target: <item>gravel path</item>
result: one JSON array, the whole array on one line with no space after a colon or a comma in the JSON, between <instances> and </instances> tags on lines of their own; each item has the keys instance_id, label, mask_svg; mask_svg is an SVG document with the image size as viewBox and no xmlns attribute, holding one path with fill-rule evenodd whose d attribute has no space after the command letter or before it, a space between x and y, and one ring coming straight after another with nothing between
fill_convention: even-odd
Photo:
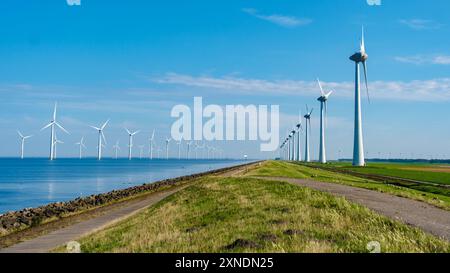
<instances>
[{"instance_id":1,"label":"gravel path","mask_svg":"<svg viewBox=\"0 0 450 273\"><path fill-rule=\"evenodd\" d=\"M419 228L444 239L450 240L450 212L422 202L375 191L338 184L321 182L309 180L285 178L271 177L259 177L257 178L274 181L283 181L310 188L321 191L327 192L337 196L343 197L350 201L360 204L388 217Z\"/></svg>"}]
</instances>

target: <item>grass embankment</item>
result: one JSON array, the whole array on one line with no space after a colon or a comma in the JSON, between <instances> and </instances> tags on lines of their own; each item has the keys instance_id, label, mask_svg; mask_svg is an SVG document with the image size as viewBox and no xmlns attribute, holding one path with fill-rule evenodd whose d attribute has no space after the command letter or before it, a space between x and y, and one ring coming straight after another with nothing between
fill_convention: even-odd
<instances>
[{"instance_id":1,"label":"grass embankment","mask_svg":"<svg viewBox=\"0 0 450 273\"><path fill-rule=\"evenodd\" d=\"M421 185L411 185L410 187L398 186L372 180L320 169L312 168L302 164L274 161L269 161L264 163L264 167L251 171L246 176L276 177L283 177L318 180L319 181L336 183L374 190L412 199L425 202L450 211L450 196L436 193L436 191L433 186ZM311 167L316 166L312 162Z\"/></svg>"},{"instance_id":2,"label":"grass embankment","mask_svg":"<svg viewBox=\"0 0 450 273\"><path fill-rule=\"evenodd\" d=\"M137 215L85 238L80 241L83 252L187 252L191 253L204 252L367 252L366 245L373 240L381 243L383 252L450 252L450 243L440 240L419 230L388 219L360 206L324 193L286 183L261 180L253 178L226 178L210 176L202 179L191 186ZM267 167L263 167L259 172L266 172Z\"/></svg>"}]
</instances>

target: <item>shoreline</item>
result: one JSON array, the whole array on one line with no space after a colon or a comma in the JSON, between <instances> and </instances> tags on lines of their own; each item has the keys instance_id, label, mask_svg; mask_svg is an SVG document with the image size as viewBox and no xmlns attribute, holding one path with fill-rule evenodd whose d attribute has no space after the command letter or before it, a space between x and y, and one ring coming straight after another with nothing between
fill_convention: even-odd
<instances>
[{"instance_id":1,"label":"shoreline","mask_svg":"<svg viewBox=\"0 0 450 273\"><path fill-rule=\"evenodd\" d=\"M208 175L215 175L227 172L257 163L262 161L254 161L247 163L234 166L207 171L154 182L131 187L120 190L115 190L108 192L75 199L69 201L52 203L43 206L32 208L23 208L25 209L0 214L0 239L16 233L19 233L34 227L52 223L56 221L81 214L90 211L103 208L112 205L117 204L141 197L145 195L179 186L186 182ZM0 248L2 246L0 241Z\"/></svg>"}]
</instances>

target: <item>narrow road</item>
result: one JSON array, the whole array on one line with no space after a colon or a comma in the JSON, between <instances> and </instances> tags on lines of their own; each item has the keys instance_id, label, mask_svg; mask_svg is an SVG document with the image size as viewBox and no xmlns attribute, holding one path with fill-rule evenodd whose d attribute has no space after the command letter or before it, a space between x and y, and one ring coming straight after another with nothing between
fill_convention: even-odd
<instances>
[{"instance_id":1,"label":"narrow road","mask_svg":"<svg viewBox=\"0 0 450 273\"><path fill-rule=\"evenodd\" d=\"M156 192L143 199L129 201L124 205L107 212L101 216L66 227L36 238L23 242L17 244L7 248L0 249L0 253L45 253L65 244L68 242L73 241L92 233L133 215L153 205L167 197L185 188L186 187L179 187L165 191Z\"/></svg>"},{"instance_id":2,"label":"narrow road","mask_svg":"<svg viewBox=\"0 0 450 273\"><path fill-rule=\"evenodd\" d=\"M404 223L420 228L425 231L450 241L450 212L419 201L413 200L375 191L338 184L299 179L271 177L257 177L261 179L273 181L282 181L287 182L321 191L327 192L337 196L343 197L350 201L360 204L394 220L398 220Z\"/></svg>"}]
</instances>

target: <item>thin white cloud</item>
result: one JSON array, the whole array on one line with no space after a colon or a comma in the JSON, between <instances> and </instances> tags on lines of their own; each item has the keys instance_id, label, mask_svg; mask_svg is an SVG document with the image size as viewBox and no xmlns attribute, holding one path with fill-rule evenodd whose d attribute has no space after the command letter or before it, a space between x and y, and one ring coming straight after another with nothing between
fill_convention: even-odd
<instances>
[{"instance_id":1,"label":"thin white cloud","mask_svg":"<svg viewBox=\"0 0 450 273\"><path fill-rule=\"evenodd\" d=\"M222 90L228 93L236 92L237 94L262 95L266 95L317 96L319 91L316 81L272 80L274 81L258 79L230 77L192 76L173 73L169 73L162 77L151 80L160 84L170 84L191 87L209 89ZM442 78L440 79L405 81L371 81L369 85L372 97L376 99L414 101L450 101L450 78ZM323 82L323 85L326 90L335 90L334 96L344 98L352 98L354 90L354 82Z\"/></svg>"},{"instance_id":2,"label":"thin white cloud","mask_svg":"<svg viewBox=\"0 0 450 273\"><path fill-rule=\"evenodd\" d=\"M412 64L419 65L425 64L444 65L450 65L450 56L448 55L433 55L429 56L423 55L416 55L414 56L398 56L394 58L395 60L399 62Z\"/></svg>"},{"instance_id":3,"label":"thin white cloud","mask_svg":"<svg viewBox=\"0 0 450 273\"><path fill-rule=\"evenodd\" d=\"M266 15L260 14L258 10L250 8L247 8L242 11L257 18L263 20L285 27L294 27L306 25L312 23L312 20L307 18L298 18L293 16L279 15L280 14Z\"/></svg>"},{"instance_id":4,"label":"thin white cloud","mask_svg":"<svg viewBox=\"0 0 450 273\"><path fill-rule=\"evenodd\" d=\"M398 21L400 22L400 23L414 30L422 30L439 29L443 25L433 20L419 19L402 19Z\"/></svg>"},{"instance_id":5,"label":"thin white cloud","mask_svg":"<svg viewBox=\"0 0 450 273\"><path fill-rule=\"evenodd\" d=\"M81 4L81 0L66 0L67 5L72 6L80 6Z\"/></svg>"}]
</instances>

